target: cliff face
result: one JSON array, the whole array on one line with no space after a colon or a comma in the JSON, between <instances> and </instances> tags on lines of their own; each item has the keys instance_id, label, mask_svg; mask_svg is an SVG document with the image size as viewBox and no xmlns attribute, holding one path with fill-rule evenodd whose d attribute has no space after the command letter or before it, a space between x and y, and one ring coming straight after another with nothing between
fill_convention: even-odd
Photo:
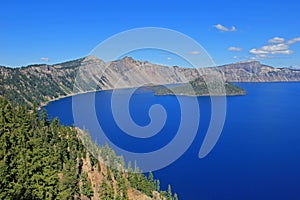
<instances>
[{"instance_id":1,"label":"cliff face","mask_svg":"<svg viewBox=\"0 0 300 200\"><path fill-rule=\"evenodd\" d=\"M105 62L89 55L88 57L63 63L52 65L33 65L25 67L13 69L12 68L0 67L0 95L4 96L13 101L23 103L30 105L34 102L38 104L59 97L89 91L140 86L145 85L152 85L182 83L191 81L201 76L205 76L213 79L216 74L221 72L225 81L232 82L277 82L300 81L300 70L289 69L285 68L274 68L269 66L263 65L258 62L248 62L231 64L218 67L204 68L194 69L190 68L170 67L135 60L129 57L119 60L111 62Z\"/></svg>"}]
</instances>

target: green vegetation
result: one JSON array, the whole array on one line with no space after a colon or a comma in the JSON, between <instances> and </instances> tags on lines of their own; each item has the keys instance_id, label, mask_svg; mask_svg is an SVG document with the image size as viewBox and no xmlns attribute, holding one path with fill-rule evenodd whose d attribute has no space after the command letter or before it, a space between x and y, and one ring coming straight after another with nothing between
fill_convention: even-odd
<instances>
[{"instance_id":1,"label":"green vegetation","mask_svg":"<svg viewBox=\"0 0 300 200\"><path fill-rule=\"evenodd\" d=\"M169 88L162 86L155 86L151 88L155 91L155 95L175 95L196 96L228 96L245 95L246 91L243 89L230 83L226 82L224 86L222 82L214 81L209 82L211 88L213 89L213 93L210 93L208 89L207 84L204 80L203 78L198 78L188 83L179 85L180 86L174 86ZM225 88L225 91L222 91L223 88Z\"/></svg>"},{"instance_id":2,"label":"green vegetation","mask_svg":"<svg viewBox=\"0 0 300 200\"><path fill-rule=\"evenodd\" d=\"M56 66L46 65L31 65L26 67L18 68L12 68L0 67L0 95L6 98L11 101L15 105L26 105L33 108L34 104L39 105L57 97L65 96L71 93L73 89L73 85L76 75L78 66L80 66L81 59L74 61L60 64L65 68L59 68L60 65Z\"/></svg>"},{"instance_id":3,"label":"green vegetation","mask_svg":"<svg viewBox=\"0 0 300 200\"><path fill-rule=\"evenodd\" d=\"M127 171L124 160L121 156L116 156L115 152L107 145L104 147L99 147L87 137L82 141L80 136L84 132L74 127L62 126L58 119L53 119L52 122L48 121L46 113L43 111L39 116L36 109L30 112L23 106L14 107L11 103L0 96L0 140L1 144L0 151L0 199L69 199L88 198L114 200L125 200L129 199L128 191L133 190L142 192L150 197L154 197L155 192L165 194L166 192L160 191L159 185L159 181L154 179L151 172L147 177L135 166L133 170L130 163ZM99 159L86 150L84 143L99 150ZM114 166L112 169L105 166ZM168 197L173 194L168 193Z\"/></svg>"}]
</instances>

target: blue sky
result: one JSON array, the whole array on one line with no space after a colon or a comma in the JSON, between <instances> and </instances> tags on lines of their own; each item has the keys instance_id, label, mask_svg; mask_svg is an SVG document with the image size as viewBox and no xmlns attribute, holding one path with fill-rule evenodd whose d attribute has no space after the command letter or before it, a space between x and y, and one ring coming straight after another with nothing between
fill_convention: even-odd
<instances>
[{"instance_id":1,"label":"blue sky","mask_svg":"<svg viewBox=\"0 0 300 200\"><path fill-rule=\"evenodd\" d=\"M193 38L204 47L218 65L253 59L259 60L263 63L278 67L289 66L300 66L300 14L299 10L300 4L296 0L274 1L259 1L255 0L249 1L188 1L164 1L160 0L144 1L104 1L100 0L68 1L47 0L43 1L23 0L0 1L0 65L11 66L23 66L34 63L55 63L69 60L85 56L102 41L115 34L129 29L143 27L162 27L176 30ZM174 65L176 60L166 56L164 61L161 57L158 63Z\"/></svg>"}]
</instances>

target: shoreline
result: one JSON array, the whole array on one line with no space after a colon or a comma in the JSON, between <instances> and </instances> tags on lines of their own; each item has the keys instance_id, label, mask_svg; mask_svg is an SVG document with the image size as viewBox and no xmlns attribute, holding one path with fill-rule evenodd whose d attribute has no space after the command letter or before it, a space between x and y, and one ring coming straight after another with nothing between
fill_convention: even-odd
<instances>
[{"instance_id":1,"label":"shoreline","mask_svg":"<svg viewBox=\"0 0 300 200\"><path fill-rule=\"evenodd\" d=\"M138 87L125 87L123 88L105 89L89 91L84 92L74 93L68 94L64 96L60 96L52 99L50 99L44 102L41 102L37 109L40 110L47 105L52 102L55 101L69 97L93 92L106 91L120 89L125 89L136 88L140 88ZM149 87L154 93L154 95L159 96L168 96L166 95L173 96L177 96L175 95L182 96L197 96L201 97L216 96L231 96L229 97L236 96L243 96L247 95L247 91L245 94L229 95L228 94L224 95L195 95L177 94L162 94L164 95L159 94L155 94L155 91L150 88L154 86L150 86L145 85L144 87ZM300 83L300 81L254 81L256 82L252 81L251 82L245 81L240 82L236 81L232 81L234 82L229 82L234 84L237 83L252 83L256 84L267 83ZM159 86L158 84L157 86Z\"/></svg>"},{"instance_id":2,"label":"shoreline","mask_svg":"<svg viewBox=\"0 0 300 200\"><path fill-rule=\"evenodd\" d=\"M246 96L247 94L248 93L240 94L232 94L216 95L210 95L206 94L202 95L190 94L175 94L171 93L165 94L156 94L154 93L155 96L179 96L194 97L227 97L242 96Z\"/></svg>"},{"instance_id":3,"label":"shoreline","mask_svg":"<svg viewBox=\"0 0 300 200\"><path fill-rule=\"evenodd\" d=\"M64 96L60 96L53 99L51 99L45 102L43 102L39 105L38 110L41 110L41 108L48 105L49 103L59 100L70 97L78 95L81 95L94 92L109 91L116 90L127 89L140 88L142 87L126 87L122 88L118 88L108 89L95 90L87 91L83 92L75 93L68 94ZM148 87L146 86L141 86L144 87ZM154 92L153 89L152 91Z\"/></svg>"},{"instance_id":4,"label":"shoreline","mask_svg":"<svg viewBox=\"0 0 300 200\"><path fill-rule=\"evenodd\" d=\"M45 102L42 102L38 108L38 110L40 110L44 107L48 105L49 103L73 96L86 94L94 92L108 91L125 89L142 88L140 87L125 87L123 88L105 89L89 91L82 92L76 93L68 94L64 96L60 96L53 99L51 99ZM206 94L202 95L190 94L157 94L156 95L155 90L148 86L141 86L153 91L154 95L157 96L177 96L196 97L215 97L240 96L244 96L248 93L242 94L232 94L216 95L212 95ZM256 83L255 81L254 83Z\"/></svg>"},{"instance_id":5,"label":"shoreline","mask_svg":"<svg viewBox=\"0 0 300 200\"><path fill-rule=\"evenodd\" d=\"M48 104L54 101L60 100L66 98L74 96L79 95L85 94L93 92L106 91L122 89L127 89L138 88L140 87L126 87L122 88L106 89L105 89L89 91L76 93L68 94L64 96L60 96L56 98L48 100L49 101L43 102L39 105L38 110L41 110L43 106L44 107L48 105ZM150 88L154 86L144 86L142 87L148 88L153 91L155 96L182 96L201 97L207 97L211 96L216 97L220 97L227 96L225 97L243 96L247 95L247 91L245 94L237 94L229 95L231 94L221 95L202 95L184 94L156 94L154 90ZM300 81L282 81L264 82L265 81L259 82L255 82L251 81L253 82L229 82L232 83L252 83L256 84L267 83L300 83ZM160 85L155 85L158 86Z\"/></svg>"},{"instance_id":6,"label":"shoreline","mask_svg":"<svg viewBox=\"0 0 300 200\"><path fill-rule=\"evenodd\" d=\"M59 100L70 97L77 95L88 93L92 92L96 92L94 91L86 91L88 92L76 93L68 94L64 96L60 96L53 99L51 99L45 102L43 102L39 105L38 110L41 110L41 108L47 106L49 103ZM103 90L98 90L101 91Z\"/></svg>"}]
</instances>

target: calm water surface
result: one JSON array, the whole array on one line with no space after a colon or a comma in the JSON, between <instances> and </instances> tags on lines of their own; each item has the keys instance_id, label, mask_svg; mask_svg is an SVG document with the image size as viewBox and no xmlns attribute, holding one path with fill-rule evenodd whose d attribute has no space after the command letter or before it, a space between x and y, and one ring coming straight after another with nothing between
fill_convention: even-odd
<instances>
[{"instance_id":1,"label":"calm water surface","mask_svg":"<svg viewBox=\"0 0 300 200\"><path fill-rule=\"evenodd\" d=\"M161 180L161 186L165 189L170 182L172 189L178 193L180 199L187 200L216 199L300 199L300 83L239 83L238 85L246 89L248 94L245 96L227 97L227 116L222 134L217 144L211 153L203 159L198 159L198 153L209 124L210 114L210 97L198 97L201 114L198 133L193 143L180 159L164 169L154 172L155 176ZM96 92L96 109L99 122L111 141L126 150L137 152L148 152L161 148L174 138L180 119L180 109L176 97L170 96L154 96L151 91L140 89L133 96L130 102L130 113L135 122L142 126L147 125L150 121L148 114L150 106L157 103L163 105L169 115L165 126L160 133L149 139L137 139L124 134L118 127L113 119L110 104L111 91ZM63 124L72 125L74 121L72 115L72 97L49 103L46 107L49 116L59 118ZM188 101L189 97L184 97Z\"/></svg>"}]
</instances>

